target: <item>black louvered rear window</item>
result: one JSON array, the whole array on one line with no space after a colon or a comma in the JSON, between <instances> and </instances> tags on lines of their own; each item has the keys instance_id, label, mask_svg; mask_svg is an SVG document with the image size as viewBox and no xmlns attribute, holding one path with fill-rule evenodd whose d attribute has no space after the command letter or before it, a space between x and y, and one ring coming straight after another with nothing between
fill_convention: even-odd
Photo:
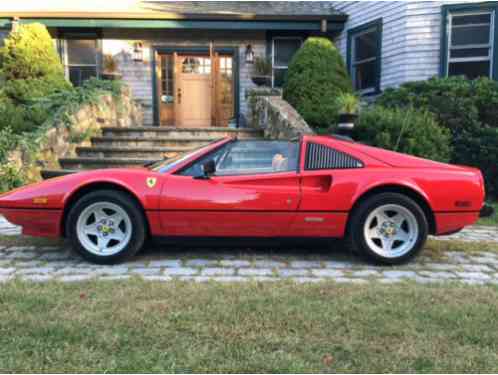
<instances>
[{"instance_id":1,"label":"black louvered rear window","mask_svg":"<svg viewBox=\"0 0 498 375\"><path fill-rule=\"evenodd\" d=\"M309 143L307 149L305 165L305 170L334 169L342 169L361 168L363 167L363 163L357 159L347 154L323 145L313 143Z\"/></svg>"}]
</instances>

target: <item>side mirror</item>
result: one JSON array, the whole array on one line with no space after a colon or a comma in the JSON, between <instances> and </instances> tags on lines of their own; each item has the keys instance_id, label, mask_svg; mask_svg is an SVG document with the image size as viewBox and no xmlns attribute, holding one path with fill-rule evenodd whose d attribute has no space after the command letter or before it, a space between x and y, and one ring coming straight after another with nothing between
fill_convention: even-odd
<instances>
[{"instance_id":1,"label":"side mirror","mask_svg":"<svg viewBox=\"0 0 498 375\"><path fill-rule=\"evenodd\" d=\"M216 171L216 165L214 160L212 159L202 165L203 175L193 177L196 179L209 179Z\"/></svg>"}]
</instances>

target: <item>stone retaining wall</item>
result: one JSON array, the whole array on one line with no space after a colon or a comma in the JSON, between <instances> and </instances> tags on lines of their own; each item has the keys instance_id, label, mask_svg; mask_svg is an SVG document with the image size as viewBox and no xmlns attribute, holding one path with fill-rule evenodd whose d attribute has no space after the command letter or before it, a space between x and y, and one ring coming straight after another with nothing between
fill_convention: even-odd
<instances>
[{"instance_id":1,"label":"stone retaining wall","mask_svg":"<svg viewBox=\"0 0 498 375\"><path fill-rule=\"evenodd\" d=\"M247 93L249 109L248 119L250 127L263 129L265 138L276 139L292 139L307 134L314 134L314 132L297 111L286 101L282 97L280 90L265 88L252 90Z\"/></svg>"},{"instance_id":2,"label":"stone retaining wall","mask_svg":"<svg viewBox=\"0 0 498 375\"><path fill-rule=\"evenodd\" d=\"M98 104L85 104L69 114L64 122L60 121L53 126L47 126L48 130L44 133L40 134L35 151L30 147L20 147L10 154L9 163L17 170L21 171L27 182L35 182L41 179L40 173L41 169L61 169L57 159L75 156L76 147L89 145L91 137L99 134L102 127L113 126L120 127L141 126L143 122L143 115L141 106L134 101L131 94L131 90L124 85L120 95L102 94Z\"/></svg>"}]
</instances>

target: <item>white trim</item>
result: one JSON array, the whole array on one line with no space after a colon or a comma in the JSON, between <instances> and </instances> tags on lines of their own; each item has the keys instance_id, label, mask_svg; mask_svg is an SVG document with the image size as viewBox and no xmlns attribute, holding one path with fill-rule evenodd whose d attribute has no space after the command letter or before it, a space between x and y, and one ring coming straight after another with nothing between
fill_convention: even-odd
<instances>
[{"instance_id":1,"label":"white trim","mask_svg":"<svg viewBox=\"0 0 498 375\"><path fill-rule=\"evenodd\" d=\"M272 38L271 58L272 60L272 71L271 84L273 88L274 86L274 70L277 69L288 69L288 65L286 66L279 65L275 65L275 40L299 40L301 45L300 47L301 47L303 43L303 39L302 37L294 36L277 36Z\"/></svg>"},{"instance_id":2,"label":"white trim","mask_svg":"<svg viewBox=\"0 0 498 375\"><path fill-rule=\"evenodd\" d=\"M492 78L493 70L494 38L495 22L495 10L487 10L485 11L451 12L448 15L448 19L446 27L447 38L446 63L446 76L449 77L450 63L475 62L489 61L489 68L488 77ZM485 44L473 44L452 46L452 32L453 28L460 28L478 26L489 26L489 43ZM474 15L483 15L486 14L490 14L490 19L489 23L459 25L453 26L453 18ZM484 49L488 49L488 56L482 56L459 58L451 58L451 50L473 49Z\"/></svg>"}]
</instances>

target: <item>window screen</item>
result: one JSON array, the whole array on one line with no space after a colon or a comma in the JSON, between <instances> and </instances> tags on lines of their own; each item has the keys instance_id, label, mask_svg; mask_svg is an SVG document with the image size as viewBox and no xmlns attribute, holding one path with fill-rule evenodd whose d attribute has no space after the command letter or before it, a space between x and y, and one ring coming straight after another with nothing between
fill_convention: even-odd
<instances>
[{"instance_id":1,"label":"window screen","mask_svg":"<svg viewBox=\"0 0 498 375\"><path fill-rule=\"evenodd\" d=\"M320 144L310 143L307 146L305 165L305 170L334 169L344 169L359 168L363 167L363 163L355 158L347 154L329 147Z\"/></svg>"},{"instance_id":2,"label":"window screen","mask_svg":"<svg viewBox=\"0 0 498 375\"><path fill-rule=\"evenodd\" d=\"M274 87L282 87L285 80L289 64L297 50L301 47L302 43L302 39L295 37L278 37L273 39L273 83Z\"/></svg>"},{"instance_id":3,"label":"window screen","mask_svg":"<svg viewBox=\"0 0 498 375\"><path fill-rule=\"evenodd\" d=\"M493 54L492 39L492 28L494 12L482 12L480 13L450 14L449 19L448 65L447 70L449 76L456 75L463 75L470 79L485 76L489 77L491 73L491 58Z\"/></svg>"},{"instance_id":4,"label":"window screen","mask_svg":"<svg viewBox=\"0 0 498 375\"><path fill-rule=\"evenodd\" d=\"M376 25L361 31L352 33L350 38L351 48L350 52L351 70L351 75L355 89L365 94L377 91L380 74L380 41L381 37L380 26Z\"/></svg>"},{"instance_id":5,"label":"window screen","mask_svg":"<svg viewBox=\"0 0 498 375\"><path fill-rule=\"evenodd\" d=\"M66 69L69 79L73 84L75 86L80 86L86 79L98 76L98 43L96 39L82 39L73 38L65 40L65 61Z\"/></svg>"}]
</instances>

